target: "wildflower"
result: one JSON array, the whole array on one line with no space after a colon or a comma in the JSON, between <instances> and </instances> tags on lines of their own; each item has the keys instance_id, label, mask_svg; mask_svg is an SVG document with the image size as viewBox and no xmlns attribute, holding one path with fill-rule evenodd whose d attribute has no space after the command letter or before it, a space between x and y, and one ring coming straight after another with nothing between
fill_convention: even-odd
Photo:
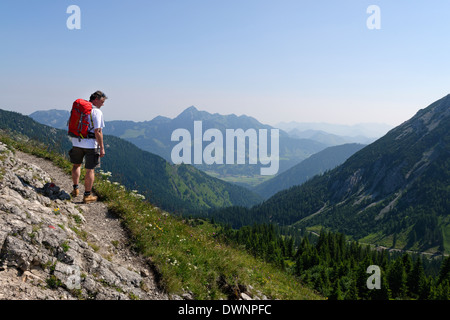
<instances>
[{"instance_id":1,"label":"wildflower","mask_svg":"<svg viewBox=\"0 0 450 320\"><path fill-rule=\"evenodd\" d=\"M145 200L145 196L144 196L140 194L135 195L138 196L136 197L142 200Z\"/></svg>"},{"instance_id":2,"label":"wildflower","mask_svg":"<svg viewBox=\"0 0 450 320\"><path fill-rule=\"evenodd\" d=\"M99 170L99 173L104 177L109 177L113 174L112 173L108 171L109 172L104 172L103 170Z\"/></svg>"}]
</instances>

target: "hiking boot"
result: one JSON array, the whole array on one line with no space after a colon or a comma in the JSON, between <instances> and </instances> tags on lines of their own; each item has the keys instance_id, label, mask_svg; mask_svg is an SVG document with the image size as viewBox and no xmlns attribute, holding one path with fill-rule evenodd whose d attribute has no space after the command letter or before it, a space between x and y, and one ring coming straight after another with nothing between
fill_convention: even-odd
<instances>
[{"instance_id":1,"label":"hiking boot","mask_svg":"<svg viewBox=\"0 0 450 320\"><path fill-rule=\"evenodd\" d=\"M97 200L97 196L93 196L91 193L91 195L85 196L83 198L83 202L86 203L96 202Z\"/></svg>"},{"instance_id":2,"label":"hiking boot","mask_svg":"<svg viewBox=\"0 0 450 320\"><path fill-rule=\"evenodd\" d=\"M70 194L73 198L78 196L79 194L79 189L73 189L71 193Z\"/></svg>"}]
</instances>

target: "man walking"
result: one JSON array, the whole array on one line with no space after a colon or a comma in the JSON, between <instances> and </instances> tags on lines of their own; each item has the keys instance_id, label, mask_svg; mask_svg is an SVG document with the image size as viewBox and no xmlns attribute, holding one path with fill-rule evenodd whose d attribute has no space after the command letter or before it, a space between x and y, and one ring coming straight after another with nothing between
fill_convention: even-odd
<instances>
[{"instance_id":1,"label":"man walking","mask_svg":"<svg viewBox=\"0 0 450 320\"><path fill-rule=\"evenodd\" d=\"M78 186L81 173L81 165L85 157L85 167L86 171L85 180L85 190L83 198L83 203L89 203L97 201L97 197L91 194L95 176L94 171L95 167L97 167L100 161L100 158L105 156L105 152L102 129L104 125L103 113L100 109L107 98L105 94L101 91L97 91L91 95L89 100L93 106L91 114L92 116L92 121L88 131L95 134L95 138L80 139L78 138L72 138L72 148L69 152L70 160L73 165L72 170L73 190L71 194L73 198L79 195L79 188Z\"/></svg>"}]
</instances>

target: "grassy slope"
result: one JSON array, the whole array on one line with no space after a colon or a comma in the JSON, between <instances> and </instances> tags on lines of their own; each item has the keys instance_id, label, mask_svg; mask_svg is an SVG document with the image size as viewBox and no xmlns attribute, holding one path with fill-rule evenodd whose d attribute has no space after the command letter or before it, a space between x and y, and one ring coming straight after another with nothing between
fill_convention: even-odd
<instances>
[{"instance_id":1,"label":"grassy slope","mask_svg":"<svg viewBox=\"0 0 450 320\"><path fill-rule=\"evenodd\" d=\"M266 263L256 259L242 249L223 244L215 236L218 227L202 220L199 225L193 226L192 221L182 220L167 213L142 200L133 192L127 190L122 186L108 182L108 175L98 174L95 185L95 191L111 210L120 216L131 235L131 239L140 252L151 259L161 278L160 283L168 293L180 294L184 292L192 292L196 299L217 299L230 297L239 291L239 285L251 286L269 298L274 299L299 300L324 299L312 290L301 285L298 279ZM12 141L8 136L1 136L1 141L23 151L51 160L57 165L70 172L71 164L59 154L47 152L45 146L36 143Z\"/></svg>"}]
</instances>

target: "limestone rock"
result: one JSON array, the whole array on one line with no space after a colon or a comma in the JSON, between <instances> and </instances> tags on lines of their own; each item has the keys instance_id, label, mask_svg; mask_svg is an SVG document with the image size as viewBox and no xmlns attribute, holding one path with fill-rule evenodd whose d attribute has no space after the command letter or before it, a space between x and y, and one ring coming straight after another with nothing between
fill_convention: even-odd
<instances>
[{"instance_id":1,"label":"limestone rock","mask_svg":"<svg viewBox=\"0 0 450 320\"><path fill-rule=\"evenodd\" d=\"M59 186L57 182L52 182L50 176L38 166L22 161L13 154L4 144L0 143L0 299L140 299L165 299L165 295L144 290L143 277L148 278L149 274L141 271L134 271L122 265L109 261L97 253L85 239L79 238L80 230L86 222L82 209L70 201L70 195Z\"/></svg>"}]
</instances>

